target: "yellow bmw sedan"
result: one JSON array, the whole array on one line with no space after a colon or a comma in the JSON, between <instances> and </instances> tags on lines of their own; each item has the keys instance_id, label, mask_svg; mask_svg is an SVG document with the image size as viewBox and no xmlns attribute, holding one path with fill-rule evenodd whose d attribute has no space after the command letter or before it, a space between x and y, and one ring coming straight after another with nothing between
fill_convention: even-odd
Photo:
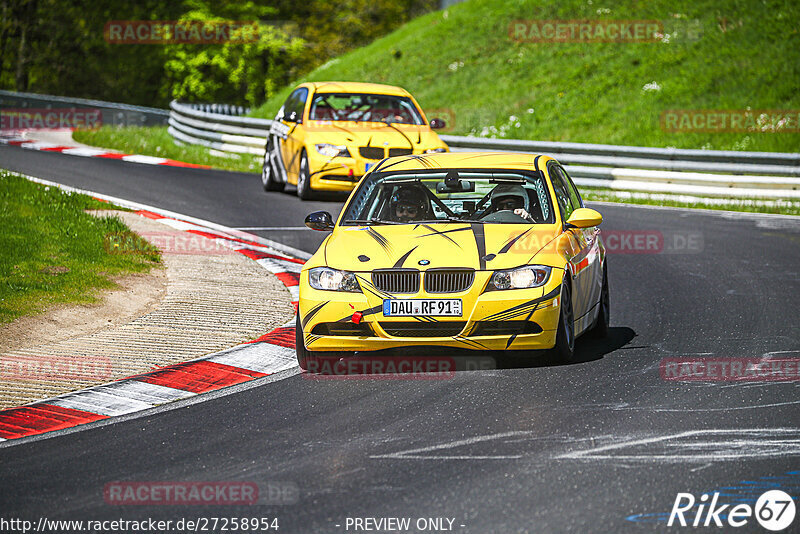
<instances>
[{"instance_id":1,"label":"yellow bmw sedan","mask_svg":"<svg viewBox=\"0 0 800 534\"><path fill-rule=\"evenodd\" d=\"M565 362L573 359L575 338L591 330L603 336L608 332L609 300L605 251L598 226L603 220L599 212L585 207L578 191L564 168L552 157L510 153L445 153L384 159L364 177L348 199L336 223L328 212L315 212L306 217L306 225L316 230L332 231L301 271L296 347L299 366L306 370L313 359L350 356L353 352L422 345L472 350L519 350L552 349Z\"/></svg>"},{"instance_id":2,"label":"yellow bmw sedan","mask_svg":"<svg viewBox=\"0 0 800 534\"><path fill-rule=\"evenodd\" d=\"M283 190L286 184L296 185L298 196L303 199L312 198L315 191L350 191L365 173L386 157L444 152L448 151L448 147L433 130L445 127L444 121L437 119L428 120L414 98L402 88L380 84L347 82L302 83L290 95L273 121L267 141L265 156L262 167L262 181L265 191Z\"/></svg>"}]
</instances>

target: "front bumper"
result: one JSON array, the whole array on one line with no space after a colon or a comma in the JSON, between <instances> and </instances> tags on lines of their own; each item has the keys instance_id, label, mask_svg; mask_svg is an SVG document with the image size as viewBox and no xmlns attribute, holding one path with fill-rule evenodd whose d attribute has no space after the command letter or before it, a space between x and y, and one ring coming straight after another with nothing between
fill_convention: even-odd
<instances>
[{"instance_id":1,"label":"front bumper","mask_svg":"<svg viewBox=\"0 0 800 534\"><path fill-rule=\"evenodd\" d=\"M351 191L360 180L370 169L375 167L381 160L366 159L359 155L356 148L350 148L352 157L338 157L330 158L318 153L313 146L307 149L312 189L323 191ZM424 153L424 150L417 149L412 153L418 155Z\"/></svg>"},{"instance_id":2,"label":"front bumper","mask_svg":"<svg viewBox=\"0 0 800 534\"><path fill-rule=\"evenodd\" d=\"M458 298L462 300L462 317L434 317L423 322L407 317L383 317L382 297L369 293L351 293L316 290L308 286L308 271L301 272L299 307L306 348L313 351L369 351L411 346L437 346L476 350L528 350L552 348L555 344L560 308L560 290L562 271L554 268L547 284L540 288L483 292L492 273L488 271L477 271L472 287L463 293L429 294L422 291L416 294L393 295L397 298ZM357 325L353 320L353 315L358 311L364 316ZM369 277L369 273L358 273L360 281Z\"/></svg>"},{"instance_id":3,"label":"front bumper","mask_svg":"<svg viewBox=\"0 0 800 534\"><path fill-rule=\"evenodd\" d=\"M377 165L378 161L368 160L358 157L339 157L329 158L314 151L308 150L309 168L311 175L310 184L313 190L328 191L351 191L367 171L367 164Z\"/></svg>"}]
</instances>

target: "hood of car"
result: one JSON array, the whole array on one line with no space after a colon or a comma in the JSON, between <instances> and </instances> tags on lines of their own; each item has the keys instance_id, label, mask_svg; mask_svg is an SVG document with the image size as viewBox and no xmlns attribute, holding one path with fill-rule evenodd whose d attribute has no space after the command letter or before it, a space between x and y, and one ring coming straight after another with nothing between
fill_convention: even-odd
<instances>
[{"instance_id":1,"label":"hood of car","mask_svg":"<svg viewBox=\"0 0 800 534\"><path fill-rule=\"evenodd\" d=\"M380 149L389 148L404 148L414 150L446 146L435 133L427 125L389 124L369 122L332 121L308 121L306 128L307 135L312 143L327 143L352 147L372 147Z\"/></svg>"},{"instance_id":2,"label":"hood of car","mask_svg":"<svg viewBox=\"0 0 800 534\"><path fill-rule=\"evenodd\" d=\"M421 270L458 267L479 270L492 270L512 268L533 263L539 263L558 267L564 264L558 246L560 231L556 225L440 223L422 223L417 224L357 226L338 226L307 265L311 267L325 265L338 269L360 272L391 268L412 268Z\"/></svg>"}]
</instances>

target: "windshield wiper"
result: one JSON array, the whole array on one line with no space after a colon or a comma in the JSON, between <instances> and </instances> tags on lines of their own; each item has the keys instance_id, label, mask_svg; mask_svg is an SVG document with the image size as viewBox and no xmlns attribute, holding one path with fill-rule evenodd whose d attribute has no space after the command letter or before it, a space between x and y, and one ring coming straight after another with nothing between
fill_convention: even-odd
<instances>
[{"instance_id":1,"label":"windshield wiper","mask_svg":"<svg viewBox=\"0 0 800 534\"><path fill-rule=\"evenodd\" d=\"M372 218L367 220L351 219L343 222L350 223L356 223L362 225L369 226L377 224L406 224L398 221L393 221L383 220L376 218Z\"/></svg>"},{"instance_id":2,"label":"windshield wiper","mask_svg":"<svg viewBox=\"0 0 800 534\"><path fill-rule=\"evenodd\" d=\"M453 217L447 216L448 217L425 220L416 220L410 222L419 223L440 223L444 221L451 222L463 223L468 224L470 221L462 219L457 217Z\"/></svg>"}]
</instances>

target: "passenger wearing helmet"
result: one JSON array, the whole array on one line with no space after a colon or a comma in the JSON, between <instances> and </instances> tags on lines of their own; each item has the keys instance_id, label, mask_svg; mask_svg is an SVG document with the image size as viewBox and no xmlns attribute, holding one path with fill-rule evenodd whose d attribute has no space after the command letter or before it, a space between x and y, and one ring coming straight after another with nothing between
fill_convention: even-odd
<instances>
[{"instance_id":1,"label":"passenger wearing helmet","mask_svg":"<svg viewBox=\"0 0 800 534\"><path fill-rule=\"evenodd\" d=\"M494 212L508 210L528 221L535 222L528 211L529 198L525 190L521 185L515 184L500 184L493 189L490 196L491 206L491 211Z\"/></svg>"},{"instance_id":2,"label":"passenger wearing helmet","mask_svg":"<svg viewBox=\"0 0 800 534\"><path fill-rule=\"evenodd\" d=\"M399 187L392 196L391 201L391 213L395 221L402 222L411 222L425 219L427 215L427 210L428 200L424 192L419 187L410 185L405 185Z\"/></svg>"}]
</instances>

